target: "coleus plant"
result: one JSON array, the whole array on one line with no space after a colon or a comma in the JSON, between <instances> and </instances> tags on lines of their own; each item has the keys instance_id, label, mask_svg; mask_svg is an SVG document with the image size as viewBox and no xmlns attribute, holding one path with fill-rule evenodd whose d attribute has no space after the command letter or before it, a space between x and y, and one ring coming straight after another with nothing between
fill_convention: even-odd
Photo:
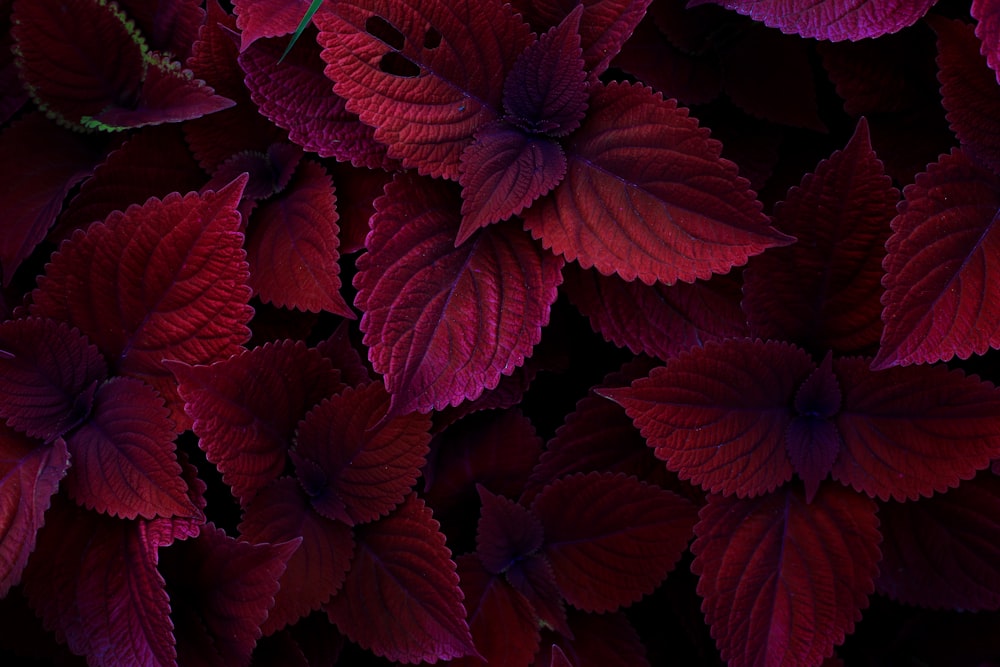
<instances>
[{"instance_id":1,"label":"coleus plant","mask_svg":"<svg viewBox=\"0 0 1000 667\"><path fill-rule=\"evenodd\" d=\"M990 464L1000 458L1000 400L990 350L998 346L992 225L998 204L996 3L798 2L359 0L233 1L0 0L5 46L1 58L0 404L0 603L6 621L0 645L9 655L86 665L312 665L440 662L521 666L690 664L775 665L940 663L931 628L967 624L961 656L951 644L950 664L978 664L998 651L970 617L903 606L979 611L986 627L1000 608L1000 488ZM899 44L914 45L920 57L900 59Z\"/></svg>"}]
</instances>

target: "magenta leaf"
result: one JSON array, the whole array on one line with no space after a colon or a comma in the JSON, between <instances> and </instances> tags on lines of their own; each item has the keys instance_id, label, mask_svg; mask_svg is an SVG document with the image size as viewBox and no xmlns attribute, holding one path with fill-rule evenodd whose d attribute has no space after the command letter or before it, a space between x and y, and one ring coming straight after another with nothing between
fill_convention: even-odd
<instances>
[{"instance_id":1,"label":"magenta leaf","mask_svg":"<svg viewBox=\"0 0 1000 667\"><path fill-rule=\"evenodd\" d=\"M275 597L275 603L262 627L263 635L269 635L320 608L344 583L355 547L351 529L342 523L329 520L315 512L295 478L284 477L276 480L261 490L250 503L239 526L240 539L248 542L277 544L301 539L301 543L288 560L287 568L279 581L280 587Z\"/></svg>"},{"instance_id":2,"label":"magenta leaf","mask_svg":"<svg viewBox=\"0 0 1000 667\"><path fill-rule=\"evenodd\" d=\"M462 602L463 597L454 562L432 513L416 495L411 494L391 515L356 529L357 549L342 591L325 606L331 620L353 641L387 659L409 664L424 661L432 662L476 654ZM393 618L393 623L371 623L373 618Z\"/></svg>"},{"instance_id":3,"label":"magenta leaf","mask_svg":"<svg viewBox=\"0 0 1000 667\"><path fill-rule=\"evenodd\" d=\"M696 0L688 5L693 6L712 2L761 22L770 27L779 29L786 34L796 34L802 37L836 41L868 39L896 32L915 23L924 16L936 0L916 0L908 3L897 0Z\"/></svg>"},{"instance_id":4,"label":"magenta leaf","mask_svg":"<svg viewBox=\"0 0 1000 667\"><path fill-rule=\"evenodd\" d=\"M247 232L247 258L250 265L250 283L264 302L314 312L323 310L347 317L355 316L340 294L337 211L335 207L336 195L332 181L321 165L307 159L301 165L285 191L265 202L255 211Z\"/></svg>"},{"instance_id":5,"label":"magenta leaf","mask_svg":"<svg viewBox=\"0 0 1000 667\"><path fill-rule=\"evenodd\" d=\"M981 50L991 68L996 72L1000 72L1000 4L995 0L973 0L970 11L977 22L975 29L975 33L982 43ZM996 79L1000 83L1000 78Z\"/></svg>"},{"instance_id":6,"label":"magenta leaf","mask_svg":"<svg viewBox=\"0 0 1000 667\"><path fill-rule=\"evenodd\" d=\"M385 419L390 398L380 383L371 383L357 389L349 388L313 409L298 426L295 443L290 453L298 478L316 511L329 519L341 521L351 526L371 522L390 513L413 488L424 464L429 448L431 422L428 416L416 413Z\"/></svg>"},{"instance_id":7,"label":"magenta leaf","mask_svg":"<svg viewBox=\"0 0 1000 667\"><path fill-rule=\"evenodd\" d=\"M62 435L80 423L89 414L97 384L107 377L107 367L97 348L76 330L62 323L40 318L28 318L0 323L0 416L11 427L33 437L49 440Z\"/></svg>"},{"instance_id":8,"label":"magenta leaf","mask_svg":"<svg viewBox=\"0 0 1000 667\"><path fill-rule=\"evenodd\" d=\"M1000 256L1000 235L995 224L1000 203L1000 177L987 169L976 165L961 150L957 149L933 164L904 190L904 199L892 224L892 234L887 243L887 256L883 264L885 270L882 318L885 324L879 351L874 361L875 368L969 357L1000 345L1000 295L989 287L995 283L996 257Z\"/></svg>"},{"instance_id":9,"label":"magenta leaf","mask_svg":"<svg viewBox=\"0 0 1000 667\"><path fill-rule=\"evenodd\" d=\"M233 6L237 19L236 24L241 32L241 41L240 50L244 51L258 39L288 35L294 32L302 18L310 8L311 0L234 0Z\"/></svg>"},{"instance_id":10,"label":"magenta leaf","mask_svg":"<svg viewBox=\"0 0 1000 667\"><path fill-rule=\"evenodd\" d=\"M1000 563L998 550L1000 529L997 510L1000 505L1000 480L990 473L984 473L948 492L917 502L882 504L879 509L880 529L884 538L882 544L883 559L876 585L879 592L906 603L935 608L958 608L971 611L1000 609Z\"/></svg>"},{"instance_id":11,"label":"magenta leaf","mask_svg":"<svg viewBox=\"0 0 1000 667\"><path fill-rule=\"evenodd\" d=\"M446 183L409 175L397 177L377 203L367 253L358 259L356 304L364 313L360 324L371 362L393 397L389 415L444 408L479 396L484 390L496 387L501 378L522 364L542 335L561 276L562 261L541 250L518 228L509 224L492 225L456 249L454 241L460 221L457 191Z\"/></svg>"},{"instance_id":12,"label":"magenta leaf","mask_svg":"<svg viewBox=\"0 0 1000 667\"><path fill-rule=\"evenodd\" d=\"M185 401L185 409L193 424L193 429L208 460L218 468L224 481L244 508L259 490L282 474L286 465L286 453L291 444L298 423L316 404L342 390L339 374L321 354L300 342L285 341L262 346L208 366L190 366L174 363L168 364L179 382L179 392Z\"/></svg>"},{"instance_id":13,"label":"magenta leaf","mask_svg":"<svg viewBox=\"0 0 1000 667\"><path fill-rule=\"evenodd\" d=\"M497 78L508 71L532 40L529 29L507 4L496 1L394 0L385 3L374 0L351 0L329 4L329 10L318 13L313 19L320 30L319 38L328 77L334 82L334 91L347 100L347 110L358 114L363 122L376 127L375 139L389 146L389 156L401 159L405 167L415 167L421 174L458 179L460 155L479 127L499 118L502 90Z\"/></svg>"},{"instance_id":14,"label":"magenta leaf","mask_svg":"<svg viewBox=\"0 0 1000 667\"><path fill-rule=\"evenodd\" d=\"M695 519L695 508L693 504L671 492L646 484L626 475L594 472L565 477L549 485L535 498L531 509L543 523L545 535L544 553L552 564L558 588L569 604L585 611L607 612L631 604L652 591L674 567L687 545Z\"/></svg>"},{"instance_id":15,"label":"magenta leaf","mask_svg":"<svg viewBox=\"0 0 1000 667\"><path fill-rule=\"evenodd\" d=\"M0 596L6 596L11 587L19 583L29 557L35 547L37 535L45 520L45 513L69 465L69 457L64 440L56 438L49 446L14 431L0 421L0 516Z\"/></svg>"},{"instance_id":16,"label":"magenta leaf","mask_svg":"<svg viewBox=\"0 0 1000 667\"><path fill-rule=\"evenodd\" d=\"M593 86L587 118L565 145L569 170L559 188L524 212L526 228L556 253L607 275L617 273L627 281L639 279L648 284L707 279L714 273L724 273L769 247L789 244L790 238L770 228L747 181L739 176L736 165L720 157L722 146L683 109L640 85L617 83Z\"/></svg>"},{"instance_id":17,"label":"magenta leaf","mask_svg":"<svg viewBox=\"0 0 1000 667\"><path fill-rule=\"evenodd\" d=\"M943 366L918 366L871 372L867 359L843 359L837 361L834 368L843 389L843 407L835 419L845 446L833 469L833 478L869 496L900 501L912 500L954 487L989 465L989 461L1000 457L1000 391L991 384Z\"/></svg>"},{"instance_id":18,"label":"magenta leaf","mask_svg":"<svg viewBox=\"0 0 1000 667\"><path fill-rule=\"evenodd\" d=\"M167 358L191 364L210 363L236 353L250 336L246 325L253 312L247 304L250 296L236 206L246 180L241 178L216 193L180 195L176 193L110 215L105 222L75 233L52 258L34 293L30 313L66 321L87 336L112 363L112 373L132 376L151 384L167 401L176 421L183 415L174 380L162 362Z\"/></svg>"},{"instance_id":19,"label":"magenta leaf","mask_svg":"<svg viewBox=\"0 0 1000 667\"><path fill-rule=\"evenodd\" d=\"M806 503L801 494L791 488L750 500L711 495L695 529L697 537L691 548L696 557L691 570L700 577L697 590L704 600L702 607L723 659L732 667L756 665L818 666L852 630L873 591L878 568L880 539L875 502L838 485L823 484L812 503Z\"/></svg>"},{"instance_id":20,"label":"magenta leaf","mask_svg":"<svg viewBox=\"0 0 1000 667\"><path fill-rule=\"evenodd\" d=\"M536 136L503 122L497 122L481 127L476 133L474 142L468 145L462 153L460 181L462 188L462 222L455 244L462 244L478 229L520 213L538 198L548 193L560 183L566 173L566 158L559 144L548 138Z\"/></svg>"},{"instance_id":21,"label":"magenta leaf","mask_svg":"<svg viewBox=\"0 0 1000 667\"><path fill-rule=\"evenodd\" d=\"M785 450L785 433L794 417L791 407L796 391L816 367L808 355L800 349L785 343L769 341L731 340L698 348L667 362L667 366L652 370L649 377L633 382L630 388L597 390L599 394L610 398L623 406L657 456L673 471L712 492L743 497L768 493L790 479L793 471Z\"/></svg>"}]
</instances>

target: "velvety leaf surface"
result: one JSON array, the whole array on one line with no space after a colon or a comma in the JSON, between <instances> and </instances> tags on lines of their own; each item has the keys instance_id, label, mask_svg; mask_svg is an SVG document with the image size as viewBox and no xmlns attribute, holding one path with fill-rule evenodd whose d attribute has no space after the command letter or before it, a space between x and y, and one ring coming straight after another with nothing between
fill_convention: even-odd
<instances>
[{"instance_id":1,"label":"velvety leaf surface","mask_svg":"<svg viewBox=\"0 0 1000 667\"><path fill-rule=\"evenodd\" d=\"M518 57L531 42L529 29L508 5L498 2L393 0L387 3L374 0L352 0L331 4L328 11L315 15L327 75L334 83L334 92L348 100L347 109L375 128L375 138L389 146L389 155L427 175L458 179L460 153L471 141L476 129L498 117L502 92L498 76L509 71Z\"/></svg>"},{"instance_id":2,"label":"velvety leaf surface","mask_svg":"<svg viewBox=\"0 0 1000 667\"><path fill-rule=\"evenodd\" d=\"M1000 300L996 291L989 288L994 282L995 258L1000 256L1000 239L995 222L1000 204L1000 177L985 168L975 165L961 150L957 149L932 164L906 188L886 249L882 320L885 324L879 351L874 362L875 368L969 357L1000 345Z\"/></svg>"},{"instance_id":3,"label":"velvety leaf surface","mask_svg":"<svg viewBox=\"0 0 1000 667\"><path fill-rule=\"evenodd\" d=\"M11 587L20 582L22 573L35 546L37 534L45 520L45 513L69 465L69 457L64 440L56 439L50 446L16 432L0 421L0 596L6 596Z\"/></svg>"},{"instance_id":4,"label":"velvety leaf surface","mask_svg":"<svg viewBox=\"0 0 1000 667\"><path fill-rule=\"evenodd\" d=\"M626 280L669 283L706 279L713 273L723 273L771 246L788 244L789 238L770 228L747 181L739 177L736 165L720 157L722 146L683 109L640 85L614 83L593 86L588 115L580 129L566 143L568 167L566 178L551 196L542 199L525 213L526 228L556 253L605 274L617 273Z\"/></svg>"},{"instance_id":5,"label":"velvety leaf surface","mask_svg":"<svg viewBox=\"0 0 1000 667\"><path fill-rule=\"evenodd\" d=\"M342 523L329 520L314 511L295 478L284 477L274 481L260 491L250 503L239 526L240 539L256 544L265 543L276 544L301 538L301 543L288 560L286 569L279 581L280 587L275 597L275 603L262 627L263 634L269 635L316 610L340 589L350 566L355 541L349 527Z\"/></svg>"},{"instance_id":6,"label":"velvety leaf surface","mask_svg":"<svg viewBox=\"0 0 1000 667\"><path fill-rule=\"evenodd\" d=\"M544 534L541 522L525 507L500 495L493 494L483 486L477 485L481 503L481 513L476 538L477 546L476 553L487 571L494 574L501 574L522 559L538 551L543 544Z\"/></svg>"},{"instance_id":7,"label":"velvety leaf surface","mask_svg":"<svg viewBox=\"0 0 1000 667\"><path fill-rule=\"evenodd\" d=\"M250 294L236 208L245 180L240 179L219 191L182 196L176 193L110 215L105 222L75 233L53 256L33 295L31 313L66 321L86 335L112 363L112 373L134 376L152 385L164 397L177 418L182 417L175 384L162 362L170 358L191 364L208 363L235 354L250 336L246 324L253 312L247 304Z\"/></svg>"},{"instance_id":8,"label":"velvety leaf surface","mask_svg":"<svg viewBox=\"0 0 1000 667\"><path fill-rule=\"evenodd\" d=\"M702 607L723 659L732 667L756 665L818 666L853 629L871 593L878 570L880 537L875 502L838 485L823 485L813 502L807 504L800 492L790 487L755 499L742 499L712 495L701 513L692 550L696 557L691 570L700 577L697 590L704 600Z\"/></svg>"},{"instance_id":9,"label":"velvety leaf surface","mask_svg":"<svg viewBox=\"0 0 1000 667\"><path fill-rule=\"evenodd\" d=\"M791 406L797 388L813 372L814 364L805 352L789 344L771 341L732 340L702 347L669 361L665 367L654 369L647 378L634 381L631 388L598 390L599 394L612 399L624 407L649 445L671 470L712 492L744 496L755 496L772 491L792 477L792 468L785 451L785 432L794 417Z\"/></svg>"},{"instance_id":10,"label":"velvety leaf surface","mask_svg":"<svg viewBox=\"0 0 1000 667\"><path fill-rule=\"evenodd\" d=\"M172 363L169 367L180 382L179 391L185 402L185 410L193 422L193 429L208 460L218 468L224 481L244 508L254 495L269 482L279 477L285 469L287 452L299 422L313 406L342 389L338 373L322 355L300 342L284 341L262 346L208 366L190 366Z\"/></svg>"},{"instance_id":11,"label":"velvety leaf surface","mask_svg":"<svg viewBox=\"0 0 1000 667\"><path fill-rule=\"evenodd\" d=\"M870 496L882 499L911 500L956 486L960 480L969 479L992 459L1000 457L1000 390L974 376L968 377L958 370L950 371L945 366L918 366L871 372L867 359L843 359L837 361L834 368L843 389L843 407L835 419L845 447L833 469L834 478Z\"/></svg>"},{"instance_id":12,"label":"velvety leaf surface","mask_svg":"<svg viewBox=\"0 0 1000 667\"><path fill-rule=\"evenodd\" d=\"M531 509L543 523L545 535L544 552L552 564L559 590L570 604L584 611L607 612L630 604L652 591L674 567L688 543L695 520L695 508L690 502L672 493L621 474L595 473L564 477L545 488L535 499Z\"/></svg>"},{"instance_id":13,"label":"velvety leaf surface","mask_svg":"<svg viewBox=\"0 0 1000 667\"><path fill-rule=\"evenodd\" d=\"M972 16L977 22L975 29L975 33L982 43L981 49L989 65L995 72L1000 71L1000 4L994 0L973 0L970 11Z\"/></svg>"},{"instance_id":14,"label":"velvety leaf surface","mask_svg":"<svg viewBox=\"0 0 1000 667\"><path fill-rule=\"evenodd\" d=\"M972 611L1000 609L1000 572L997 550L999 525L997 509L1000 504L1000 482L996 476L985 472L950 492L917 502L881 504L879 508L880 529L883 535L883 559L876 585L879 592L905 603L935 608L956 608Z\"/></svg>"},{"instance_id":15,"label":"velvety leaf surface","mask_svg":"<svg viewBox=\"0 0 1000 667\"><path fill-rule=\"evenodd\" d=\"M796 34L803 37L837 41L849 40L854 41L893 33L913 24L926 14L936 0L917 0L910 2L901 2L897 0L697 0L689 6L711 2L745 15L788 34Z\"/></svg>"},{"instance_id":16,"label":"velvety leaf surface","mask_svg":"<svg viewBox=\"0 0 1000 667\"><path fill-rule=\"evenodd\" d=\"M337 211L335 189L330 177L320 164L306 159L301 165L285 191L264 203L255 211L247 232L246 251L250 269L250 284L263 301L282 307L295 308L312 312L327 311L346 317L355 316L340 293Z\"/></svg>"},{"instance_id":17,"label":"velvety leaf surface","mask_svg":"<svg viewBox=\"0 0 1000 667\"><path fill-rule=\"evenodd\" d=\"M561 260L545 253L512 224L492 225L458 248L454 246L460 218L457 191L445 183L409 175L397 177L378 201L366 255L360 256L354 284L358 291L356 304L364 313L360 324L374 369L384 375L385 385L394 398L388 414L439 409L475 398L522 364L540 338L561 278Z\"/></svg>"},{"instance_id":18,"label":"velvety leaf surface","mask_svg":"<svg viewBox=\"0 0 1000 667\"><path fill-rule=\"evenodd\" d=\"M299 479L315 510L326 517L352 526L369 522L386 515L402 502L415 484L429 449L431 421L429 417L417 412L385 420L390 398L380 383L372 383L357 389L349 388L313 409L298 426L295 444L290 453Z\"/></svg>"},{"instance_id":19,"label":"velvety leaf surface","mask_svg":"<svg viewBox=\"0 0 1000 667\"><path fill-rule=\"evenodd\" d=\"M356 529L357 549L343 589L326 607L331 620L353 641L381 656L406 664L474 655L475 650L462 603L462 595L454 562L431 512L416 495L411 495L391 515L378 521ZM394 623L371 623L373 617L394 619Z\"/></svg>"},{"instance_id":20,"label":"velvety leaf surface","mask_svg":"<svg viewBox=\"0 0 1000 667\"><path fill-rule=\"evenodd\" d=\"M291 34L296 30L302 18L310 8L311 0L235 0L232 6L237 17L236 25L241 32L240 50L244 51L257 40L266 37L275 37ZM304 43L298 46L305 47Z\"/></svg>"},{"instance_id":21,"label":"velvety leaf surface","mask_svg":"<svg viewBox=\"0 0 1000 667\"><path fill-rule=\"evenodd\" d=\"M0 323L0 418L6 419L6 424L33 437L49 440L63 434L85 419L90 410L97 384L107 377L107 367L97 348L76 330L62 323L46 319L28 318Z\"/></svg>"},{"instance_id":22,"label":"velvety leaf surface","mask_svg":"<svg viewBox=\"0 0 1000 667\"><path fill-rule=\"evenodd\" d=\"M99 387L95 396L92 414L82 426L67 437L67 445L74 463L65 483L69 496L89 509L127 519L196 515L197 511L187 497L187 485L181 477L181 468L176 459L174 440L174 425L162 400L152 388L135 379L121 377L110 380Z\"/></svg>"},{"instance_id":23,"label":"velvety leaf surface","mask_svg":"<svg viewBox=\"0 0 1000 667\"><path fill-rule=\"evenodd\" d=\"M830 349L843 354L857 353L875 347L881 334L882 259L899 196L871 147L867 122L862 118L846 147L820 163L814 173L806 175L775 208L774 225L781 231L797 237L798 242L790 247L776 248L750 260L744 275L744 305L753 335L793 342L819 355Z\"/></svg>"}]
</instances>

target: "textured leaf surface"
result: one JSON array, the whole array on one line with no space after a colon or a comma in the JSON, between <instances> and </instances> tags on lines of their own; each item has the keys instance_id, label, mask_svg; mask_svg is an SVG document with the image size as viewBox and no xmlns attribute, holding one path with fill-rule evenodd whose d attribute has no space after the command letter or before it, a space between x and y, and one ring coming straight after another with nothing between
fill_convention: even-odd
<instances>
[{"instance_id":1,"label":"textured leaf surface","mask_svg":"<svg viewBox=\"0 0 1000 667\"><path fill-rule=\"evenodd\" d=\"M246 51L257 39L287 35L294 32L302 18L310 8L311 0L235 0L233 6L237 19L236 24L241 32L241 51Z\"/></svg>"},{"instance_id":2,"label":"textured leaf surface","mask_svg":"<svg viewBox=\"0 0 1000 667\"><path fill-rule=\"evenodd\" d=\"M646 283L705 280L713 273L724 273L769 247L789 243L789 238L771 229L747 181L739 176L736 165L720 157L722 146L683 109L640 85L614 84L593 87L588 115L582 126L566 142L568 169L564 182L548 197L542 199L525 213L525 226L548 248L570 260L576 260L585 268L594 267L603 274L617 273L627 281L639 279Z\"/></svg>"},{"instance_id":3,"label":"textured leaf surface","mask_svg":"<svg viewBox=\"0 0 1000 667\"><path fill-rule=\"evenodd\" d=\"M358 291L356 304L364 313L360 324L374 369L385 376L385 386L394 397L389 414L439 409L478 397L484 390L496 387L501 377L522 364L542 335L561 276L561 261L544 252L512 224L493 225L457 249L454 242L460 221L457 191L445 183L407 175L397 178L378 201L367 253L358 259L354 284Z\"/></svg>"},{"instance_id":4,"label":"textured leaf surface","mask_svg":"<svg viewBox=\"0 0 1000 667\"><path fill-rule=\"evenodd\" d=\"M497 2L396 0L386 3L375 0L353 0L331 4L329 10L315 15L327 75L334 83L334 91L348 100L347 109L359 115L362 121L376 128L375 138L389 146L389 155L427 175L458 179L460 154L479 127L497 118L500 108L503 76L532 40L528 28L507 4Z\"/></svg>"},{"instance_id":5,"label":"textured leaf surface","mask_svg":"<svg viewBox=\"0 0 1000 667\"><path fill-rule=\"evenodd\" d=\"M1000 71L1000 4L995 0L973 0L971 7L971 14L977 21L975 33L982 43L982 53L986 58L989 65L995 72ZM1000 83L1000 77L996 80Z\"/></svg>"},{"instance_id":6,"label":"textured leaf surface","mask_svg":"<svg viewBox=\"0 0 1000 667\"><path fill-rule=\"evenodd\" d=\"M688 543L695 520L695 506L677 495L621 474L590 473L561 478L544 489L533 502L532 509L544 525L545 539L544 552L552 564L559 590L570 604L584 611L606 612L629 605L654 589L674 567Z\"/></svg>"},{"instance_id":7,"label":"textured leaf surface","mask_svg":"<svg viewBox=\"0 0 1000 667\"><path fill-rule=\"evenodd\" d=\"M691 548L696 557L691 570L700 577L697 590L704 600L702 607L723 659L733 667L756 665L806 666L820 664L853 629L873 589L878 567L880 538L874 502L841 486L825 484L809 505L798 491L789 488L751 500L711 495L695 529L697 537Z\"/></svg>"},{"instance_id":8,"label":"textured leaf surface","mask_svg":"<svg viewBox=\"0 0 1000 667\"><path fill-rule=\"evenodd\" d=\"M326 607L331 620L353 641L383 657L408 664L423 661L435 661L475 654L455 565L432 513L416 495L411 495L393 513L379 521L360 527L356 530L357 550L343 589ZM393 623L371 623L372 617L393 619Z\"/></svg>"}]
</instances>

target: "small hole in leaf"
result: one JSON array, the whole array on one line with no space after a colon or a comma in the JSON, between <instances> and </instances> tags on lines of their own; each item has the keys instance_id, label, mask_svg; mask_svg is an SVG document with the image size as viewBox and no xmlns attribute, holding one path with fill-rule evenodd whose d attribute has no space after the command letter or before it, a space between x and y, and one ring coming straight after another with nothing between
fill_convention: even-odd
<instances>
[{"instance_id":1,"label":"small hole in leaf","mask_svg":"<svg viewBox=\"0 0 1000 667\"><path fill-rule=\"evenodd\" d=\"M365 27L366 32L376 38L390 46L394 49L399 50L403 48L405 41L405 36L385 19L379 16L371 16L366 20Z\"/></svg>"},{"instance_id":2,"label":"small hole in leaf","mask_svg":"<svg viewBox=\"0 0 1000 667\"><path fill-rule=\"evenodd\" d=\"M420 67L398 52L393 51L386 54L381 57L379 64L379 69L383 72L397 76L410 78L417 77L420 73Z\"/></svg>"},{"instance_id":3,"label":"small hole in leaf","mask_svg":"<svg viewBox=\"0 0 1000 667\"><path fill-rule=\"evenodd\" d=\"M426 49L435 49L440 45L442 38L441 33L432 27L430 27L425 34L423 47Z\"/></svg>"}]
</instances>

